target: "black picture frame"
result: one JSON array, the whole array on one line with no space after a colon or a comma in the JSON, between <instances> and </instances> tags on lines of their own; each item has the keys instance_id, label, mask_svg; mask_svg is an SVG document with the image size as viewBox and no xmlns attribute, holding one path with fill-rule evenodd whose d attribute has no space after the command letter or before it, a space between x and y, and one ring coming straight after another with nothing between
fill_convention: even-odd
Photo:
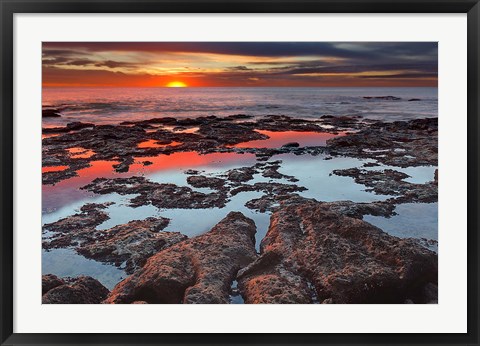
<instances>
[{"instance_id":1,"label":"black picture frame","mask_svg":"<svg viewBox=\"0 0 480 346\"><path fill-rule=\"evenodd\" d=\"M26 1L0 0L1 20L1 106L0 127L1 131L0 184L1 197L0 216L2 228L0 233L1 247L1 307L0 340L2 345L154 345L233 344L237 345L284 344L298 345L303 344L379 344L479 345L479 252L480 246L478 234L479 158L479 116L480 80L479 63L480 59L479 29L480 7L479 0L393 0L247 0L241 1L207 0L138 0L78 0L74 1L58 0L32 0ZM13 332L13 227L13 182L15 178L13 168L13 37L14 33L13 18L15 13L467 13L468 19L468 160L468 332L464 334L181 334L26 334Z\"/></svg>"}]
</instances>

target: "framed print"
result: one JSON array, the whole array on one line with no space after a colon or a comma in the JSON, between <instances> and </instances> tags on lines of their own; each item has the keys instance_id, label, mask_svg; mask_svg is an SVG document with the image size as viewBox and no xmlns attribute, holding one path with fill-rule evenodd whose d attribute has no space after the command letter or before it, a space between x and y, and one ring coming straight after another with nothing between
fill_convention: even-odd
<instances>
[{"instance_id":1,"label":"framed print","mask_svg":"<svg viewBox=\"0 0 480 346\"><path fill-rule=\"evenodd\" d=\"M1 345L42 344L427 344L478 345L478 55L478 1L406 2L373 1L251 2L154 1L94 1L2 1L2 120L1 191L2 246Z\"/></svg>"}]
</instances>

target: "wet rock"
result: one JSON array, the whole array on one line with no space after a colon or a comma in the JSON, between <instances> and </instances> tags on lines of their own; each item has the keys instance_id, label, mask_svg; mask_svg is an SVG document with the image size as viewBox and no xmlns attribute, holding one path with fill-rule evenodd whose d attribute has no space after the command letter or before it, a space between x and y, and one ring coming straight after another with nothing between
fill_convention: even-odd
<instances>
[{"instance_id":1,"label":"wet rock","mask_svg":"<svg viewBox=\"0 0 480 346\"><path fill-rule=\"evenodd\" d=\"M187 237L178 232L166 232L162 231L168 224L170 220L163 218L156 218L150 217L144 220L137 220L113 227L107 230L95 232L95 241L85 240L81 245L76 248L77 252L84 256L98 261L115 265L124 269L127 274L131 274L136 270L142 267L148 258L160 251L187 239Z\"/></svg>"},{"instance_id":2,"label":"wet rock","mask_svg":"<svg viewBox=\"0 0 480 346\"><path fill-rule=\"evenodd\" d=\"M86 128L90 128L96 126L92 123L74 122L70 123L69 122L66 126L67 129L71 131L75 131L80 130Z\"/></svg>"},{"instance_id":3,"label":"wet rock","mask_svg":"<svg viewBox=\"0 0 480 346\"><path fill-rule=\"evenodd\" d=\"M53 233L43 240L43 248L47 250L54 248L72 248L78 253L88 258L121 267L129 274L142 266L149 257L164 249L188 238L177 232L165 232L161 231L169 225L169 219L149 217L143 220L136 220L107 229L101 230L95 228L110 218L103 210L113 202L104 204L86 204L81 208L81 212L52 223L44 225L44 231Z\"/></svg>"},{"instance_id":4,"label":"wet rock","mask_svg":"<svg viewBox=\"0 0 480 346\"><path fill-rule=\"evenodd\" d=\"M42 227L44 232L48 231L53 233L53 235L42 243L44 249L61 248L76 245L81 241L93 236L91 234L95 228L97 226L109 219L108 214L102 210L105 209L112 203L96 204L85 204L80 210L80 213L69 216L52 223L46 224Z\"/></svg>"},{"instance_id":5,"label":"wet rock","mask_svg":"<svg viewBox=\"0 0 480 346\"><path fill-rule=\"evenodd\" d=\"M42 275L42 295L46 293L52 289L59 286L66 284L67 283L63 280L52 274L45 274L47 275Z\"/></svg>"},{"instance_id":6,"label":"wet rock","mask_svg":"<svg viewBox=\"0 0 480 346\"><path fill-rule=\"evenodd\" d=\"M351 169L335 170L332 173L341 176L346 176L353 177L356 183L364 185L368 187L367 191L372 191L377 194L396 196L401 196L396 199L397 203L416 202L430 203L438 201L438 188L436 184L432 182L424 184L416 184L407 182L402 180L409 177L407 174L390 169L386 169L382 171L366 170L355 168L349 168Z\"/></svg>"},{"instance_id":7,"label":"wet rock","mask_svg":"<svg viewBox=\"0 0 480 346\"><path fill-rule=\"evenodd\" d=\"M74 279L68 280L66 284L60 285L51 289L42 296L42 304L99 304L107 297L109 290L103 286L100 282L88 276L80 276Z\"/></svg>"},{"instance_id":8,"label":"wet rock","mask_svg":"<svg viewBox=\"0 0 480 346\"><path fill-rule=\"evenodd\" d=\"M423 300L430 304L437 304L438 302L438 287L437 285L432 283L428 283L424 288L423 293Z\"/></svg>"},{"instance_id":9,"label":"wet rock","mask_svg":"<svg viewBox=\"0 0 480 346\"><path fill-rule=\"evenodd\" d=\"M402 303L407 299L418 299L415 303L426 303L418 297L428 283L437 281L438 262L436 254L407 239L401 239L388 235L376 227L358 219L348 217L331 210L328 204L310 201L282 206L273 213L268 233L261 243L261 257L238 273L237 280L246 303L312 303L311 293L307 289L309 285L313 285L319 302L330 298L332 303Z\"/></svg>"},{"instance_id":10,"label":"wet rock","mask_svg":"<svg viewBox=\"0 0 480 346\"><path fill-rule=\"evenodd\" d=\"M413 101L421 101L421 99L417 98L412 98L407 100L410 102Z\"/></svg>"},{"instance_id":11,"label":"wet rock","mask_svg":"<svg viewBox=\"0 0 480 346\"><path fill-rule=\"evenodd\" d=\"M212 177L208 177L196 175L192 175L194 176L189 176L187 179L187 183L194 187L198 188L202 188L221 189L223 188L225 184L225 180L220 178Z\"/></svg>"},{"instance_id":12,"label":"wet rock","mask_svg":"<svg viewBox=\"0 0 480 346\"><path fill-rule=\"evenodd\" d=\"M212 139L221 142L222 144L229 145L255 140L267 139L267 136L255 131L253 127L249 124L242 123L222 122L217 122L213 123L204 123L199 126L198 133L204 136L208 139Z\"/></svg>"},{"instance_id":13,"label":"wet rock","mask_svg":"<svg viewBox=\"0 0 480 346\"><path fill-rule=\"evenodd\" d=\"M231 115L226 118L237 120L246 119L250 119L254 117L252 115L240 114L234 114L236 115Z\"/></svg>"},{"instance_id":14,"label":"wet rock","mask_svg":"<svg viewBox=\"0 0 480 346\"><path fill-rule=\"evenodd\" d=\"M249 181L253 179L253 176L256 172L254 168L252 167L241 167L243 168L238 168L229 170L227 173L228 180L232 182L245 182Z\"/></svg>"},{"instance_id":15,"label":"wet rock","mask_svg":"<svg viewBox=\"0 0 480 346\"><path fill-rule=\"evenodd\" d=\"M185 170L184 173L188 175L198 175L200 172L198 170L188 169L189 170Z\"/></svg>"},{"instance_id":16,"label":"wet rock","mask_svg":"<svg viewBox=\"0 0 480 346\"><path fill-rule=\"evenodd\" d=\"M291 143L287 143L282 146L284 148L290 148L294 147L296 148L300 146L301 145L297 142L289 142Z\"/></svg>"},{"instance_id":17,"label":"wet rock","mask_svg":"<svg viewBox=\"0 0 480 346\"><path fill-rule=\"evenodd\" d=\"M363 167L377 167L381 165L375 162L367 162L369 163L365 163L364 162Z\"/></svg>"},{"instance_id":18,"label":"wet rock","mask_svg":"<svg viewBox=\"0 0 480 346\"><path fill-rule=\"evenodd\" d=\"M386 200L388 201L378 201L367 203L357 203L350 201L342 201L328 202L324 204L332 211L340 213L340 214L358 219L362 219L364 215L370 215L377 216L390 217L396 214L394 211L395 209L395 205L392 201Z\"/></svg>"},{"instance_id":19,"label":"wet rock","mask_svg":"<svg viewBox=\"0 0 480 346\"><path fill-rule=\"evenodd\" d=\"M327 148L333 153L360 158L369 158L385 164L402 167L429 165L438 165L438 118L426 118L407 121L398 121L390 123L386 123L378 122L369 124L357 132L337 137L327 140Z\"/></svg>"},{"instance_id":20,"label":"wet rock","mask_svg":"<svg viewBox=\"0 0 480 346\"><path fill-rule=\"evenodd\" d=\"M270 183L259 182L251 185L244 184L230 191L230 194L233 196L239 193L249 191L256 191L263 192L270 195L281 195L308 190L304 187L291 184L286 184L270 182Z\"/></svg>"},{"instance_id":21,"label":"wet rock","mask_svg":"<svg viewBox=\"0 0 480 346\"><path fill-rule=\"evenodd\" d=\"M377 100L381 100L394 101L401 100L401 98L400 97L390 96L365 96L364 99L368 99L368 100L372 99Z\"/></svg>"},{"instance_id":22,"label":"wet rock","mask_svg":"<svg viewBox=\"0 0 480 346\"><path fill-rule=\"evenodd\" d=\"M292 176L283 174L279 172L278 171L278 170L281 166L282 161L280 160L276 160L278 161L273 161L262 163L257 163L254 167L258 170L256 171L261 172L262 176L267 178L280 179L286 179L292 182L296 182L299 180Z\"/></svg>"},{"instance_id":23,"label":"wet rock","mask_svg":"<svg viewBox=\"0 0 480 346\"><path fill-rule=\"evenodd\" d=\"M118 164L112 165L116 172L122 173L130 171L129 170L130 165L134 163L134 161L133 157L124 157L122 161Z\"/></svg>"},{"instance_id":24,"label":"wet rock","mask_svg":"<svg viewBox=\"0 0 480 346\"><path fill-rule=\"evenodd\" d=\"M50 117L61 117L61 115L58 109L42 109L42 116L43 118Z\"/></svg>"},{"instance_id":25,"label":"wet rock","mask_svg":"<svg viewBox=\"0 0 480 346\"><path fill-rule=\"evenodd\" d=\"M128 178L117 178L113 179L103 178L96 178L89 184L81 188L99 194L108 194L114 192L123 195L137 194L138 196L130 200L130 206L137 207L150 204L160 208L200 209L198 208L224 207L227 201L227 196L225 191L221 190L210 193L205 193L194 191L189 187L172 184L162 184L150 181L144 177L139 176L135 176Z\"/></svg>"},{"instance_id":26,"label":"wet rock","mask_svg":"<svg viewBox=\"0 0 480 346\"><path fill-rule=\"evenodd\" d=\"M139 300L151 303L228 303L231 284L238 270L245 266L256 258L254 234L255 234L255 223L238 212L231 212L207 233L184 241L158 253L150 258L144 267L117 285L106 300L105 303L131 303Z\"/></svg>"}]
</instances>

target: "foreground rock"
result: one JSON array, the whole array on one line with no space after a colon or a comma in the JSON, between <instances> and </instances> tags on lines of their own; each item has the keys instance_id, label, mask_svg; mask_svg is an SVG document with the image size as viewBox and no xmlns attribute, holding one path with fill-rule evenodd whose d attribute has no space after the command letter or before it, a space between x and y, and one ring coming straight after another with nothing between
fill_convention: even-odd
<instances>
[{"instance_id":1,"label":"foreground rock","mask_svg":"<svg viewBox=\"0 0 480 346\"><path fill-rule=\"evenodd\" d=\"M228 303L231 284L235 277L238 270L246 266L256 258L254 234L255 236L256 230L254 222L238 212L231 212L207 233L177 244L155 255L149 259L143 268L117 285L106 300L105 303L132 303L136 301L141 301L149 303Z\"/></svg>"},{"instance_id":2,"label":"foreground rock","mask_svg":"<svg viewBox=\"0 0 480 346\"><path fill-rule=\"evenodd\" d=\"M148 258L160 251L187 239L187 237L178 232L166 232L160 231L168 225L168 219L159 219L150 217L144 220L137 220L129 222L125 224L116 226L103 232L97 232L98 236L96 242L83 243L75 250L86 257L94 259L102 262L114 264L118 267L123 265L126 273L131 274L136 270L142 267Z\"/></svg>"},{"instance_id":3,"label":"foreground rock","mask_svg":"<svg viewBox=\"0 0 480 346\"><path fill-rule=\"evenodd\" d=\"M352 218L331 210L329 204L305 200L281 207L272 215L270 229L261 244L262 255L259 259L240 271L237 277L239 288L246 303L311 303L315 301L330 303L402 303L409 299L416 303L427 303L424 292L427 284L437 282L437 256L414 241L390 236L372 225L358 219ZM429 286L430 296L433 286Z\"/></svg>"},{"instance_id":4,"label":"foreground rock","mask_svg":"<svg viewBox=\"0 0 480 346\"><path fill-rule=\"evenodd\" d=\"M42 276L42 290L54 281L58 284L54 287L47 290L42 297L42 304L98 304L102 302L108 294L109 290L103 286L100 282L88 276L82 276L72 279L60 279L51 274Z\"/></svg>"},{"instance_id":5,"label":"foreground rock","mask_svg":"<svg viewBox=\"0 0 480 346\"><path fill-rule=\"evenodd\" d=\"M107 204L87 204L81 208L81 212L44 226L44 230L53 233L43 241L43 248L47 249L71 247L84 256L102 262L115 265L122 268L129 274L143 266L148 258L158 252L188 238L178 232L165 232L161 231L169 225L169 219L149 217L143 220L136 220L104 230L99 230L95 228L110 217L102 209L106 208Z\"/></svg>"},{"instance_id":6,"label":"foreground rock","mask_svg":"<svg viewBox=\"0 0 480 346\"><path fill-rule=\"evenodd\" d=\"M47 274L42 276L42 295L43 295L52 289L59 286L66 284L67 283L63 280L52 274Z\"/></svg>"}]
</instances>

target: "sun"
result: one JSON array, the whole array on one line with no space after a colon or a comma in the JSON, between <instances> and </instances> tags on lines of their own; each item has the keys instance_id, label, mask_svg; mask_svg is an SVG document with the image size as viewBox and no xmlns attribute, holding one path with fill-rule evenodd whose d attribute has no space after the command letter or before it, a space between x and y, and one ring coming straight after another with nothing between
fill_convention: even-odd
<instances>
[{"instance_id":1,"label":"sun","mask_svg":"<svg viewBox=\"0 0 480 346\"><path fill-rule=\"evenodd\" d=\"M186 87L188 86L184 83L180 81L174 81L170 82L165 86L170 87L180 88L182 87Z\"/></svg>"}]
</instances>

